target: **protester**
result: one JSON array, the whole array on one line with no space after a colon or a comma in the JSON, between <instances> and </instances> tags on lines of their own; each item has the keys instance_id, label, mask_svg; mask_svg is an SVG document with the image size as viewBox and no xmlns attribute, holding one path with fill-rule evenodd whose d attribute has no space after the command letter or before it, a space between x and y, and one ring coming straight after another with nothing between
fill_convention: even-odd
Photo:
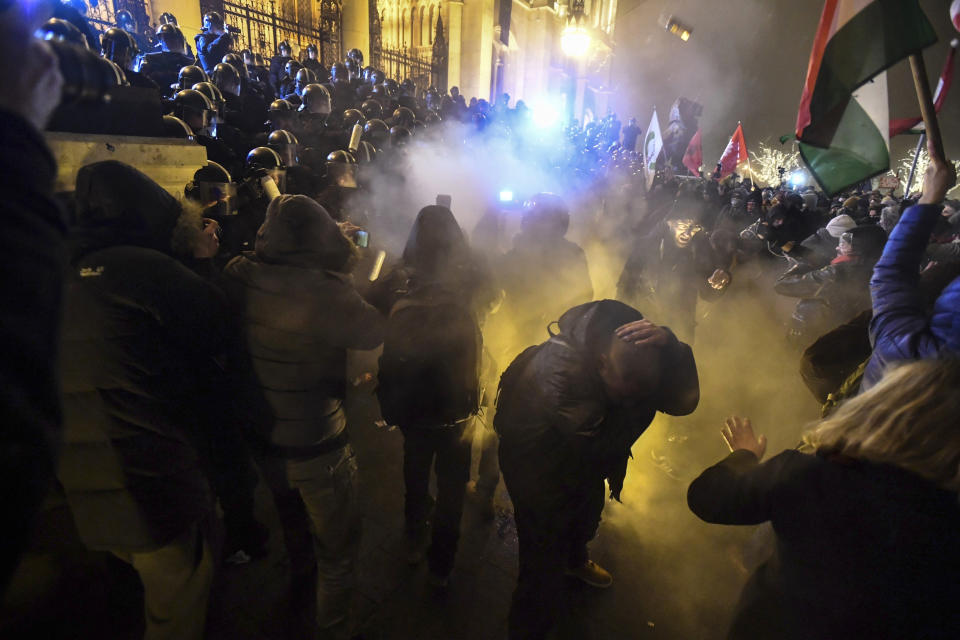
<instances>
[{"instance_id":1,"label":"protester","mask_svg":"<svg viewBox=\"0 0 960 640\"><path fill-rule=\"evenodd\" d=\"M870 328L874 351L864 374L863 389L868 389L879 380L886 365L893 362L933 357L943 353L957 353L960 349L960 335L955 321L960 303L960 278L954 279L940 294L929 311L919 286L919 271L924 249L939 215L939 205L956 182L956 173L952 164L941 160L931 151L931 161L924 179L923 194L916 205L906 210L895 228L873 273L870 286L873 303L873 317Z\"/></svg>"},{"instance_id":2,"label":"protester","mask_svg":"<svg viewBox=\"0 0 960 640\"><path fill-rule=\"evenodd\" d=\"M437 476L436 507L427 555L432 579L437 586L445 586L454 563L467 480L470 472L470 443L466 429L471 418L479 411L481 400L482 323L495 297L489 274L472 250L450 210L437 205L420 210L406 243L401 264L372 291L369 297L388 316L387 335L380 363L378 396L384 419L399 426L404 436L405 523L410 563L422 560L428 537L429 491L430 469L435 465Z\"/></svg>"},{"instance_id":3,"label":"protester","mask_svg":"<svg viewBox=\"0 0 960 640\"><path fill-rule=\"evenodd\" d=\"M699 402L699 383L692 351L668 330L643 319L640 312L619 302L606 300L573 307L559 318L559 332L543 344L528 348L513 361L501 379L495 426L500 438L500 465L513 503L520 548L520 569L509 620L510 638L546 638L562 605L562 579L565 572L595 587L609 587L612 575L588 558L587 544L596 533L605 500L605 480L609 485L611 497L620 501L630 449L659 411L678 416L691 413Z\"/></svg>"},{"instance_id":4,"label":"protester","mask_svg":"<svg viewBox=\"0 0 960 640\"><path fill-rule=\"evenodd\" d=\"M347 349L374 349L383 340L383 317L357 294L347 279L357 250L323 208L308 197L285 195L272 199L253 251L237 257L225 269L225 285L231 302L242 319L247 354L266 405L255 402L257 394L250 394L265 475L281 512L288 542L295 536L296 509L305 509L312 529L315 560L295 554L310 555L305 548L288 548L294 571L307 571L316 562L317 626L324 631L343 625L348 618L360 532L356 457L350 444L343 404L346 390ZM289 491L296 491L303 503L290 500Z\"/></svg>"},{"instance_id":5,"label":"protester","mask_svg":"<svg viewBox=\"0 0 960 640\"><path fill-rule=\"evenodd\" d=\"M749 418L729 417L722 434L732 452L727 458L703 472L688 488L688 504L694 513L711 524L750 525L771 521L776 537L775 555L753 574L742 592L728 638L951 638L960 633L960 615L954 605L960 592L955 576L960 559L954 540L960 517L957 499L960 452L956 419L960 412L956 390L960 380L960 362L950 359L914 361L889 371L871 390L849 401L806 433L803 440L815 453L787 450L765 462L766 437L755 435Z\"/></svg>"},{"instance_id":6,"label":"protester","mask_svg":"<svg viewBox=\"0 0 960 640\"><path fill-rule=\"evenodd\" d=\"M506 293L504 313L512 319L518 335L513 343L522 347L542 341L548 324L558 318L566 309L593 299L593 288L585 255L581 247L566 238L570 222L570 213L566 203L556 194L542 193L534 196L525 204L521 224L521 232L513 239L513 248L503 257L498 270L498 279L503 283Z\"/></svg>"},{"instance_id":7,"label":"protester","mask_svg":"<svg viewBox=\"0 0 960 640\"><path fill-rule=\"evenodd\" d=\"M82 167L77 178L77 230L65 306L70 322L63 326L63 389L65 408L65 445L58 474L80 536L89 549L109 550L131 564L143 580L148 637L202 638L214 564L213 504L198 454L198 442L208 437L203 431L218 428L202 405L223 398L202 396L215 360L227 352L230 333L226 302L218 290L183 266L173 255L179 244L199 246L203 236L198 217L195 224L177 201L137 170L113 160Z\"/></svg>"},{"instance_id":8,"label":"protester","mask_svg":"<svg viewBox=\"0 0 960 640\"><path fill-rule=\"evenodd\" d=\"M678 162L686 142L673 124L664 137L674 159L669 168L635 150L642 133L634 117L623 127L616 114L551 124L546 104L530 108L501 90L474 98L443 87L444 73L421 73L383 48L331 58L336 42L308 42L289 28L263 39L254 22L206 13L195 61L173 16L163 15L149 50L133 10L117 11L120 29L94 19L104 44L81 15L102 9L71 0L68 20L48 24L45 46L20 25L0 48L38 83L35 90L10 70L0 103L4 140L11 269L9 374L4 394L14 433L3 444L16 521L2 575L9 575L24 544L32 543L12 585L25 609L0 611L0 636L12 635L6 622L54 637L19 612L71 625L70 607L124 628L122 608L146 611L149 636L192 637L202 633L208 597L216 635L230 635L235 594L262 580L262 606L289 637L349 637L379 594L353 588L359 577L378 586L392 554L413 563L401 578L437 598L454 577L453 595L490 578L476 567L499 553L477 550L477 540L507 547L516 523L520 545L520 574L509 624L511 637L545 637L564 604L563 573L602 587L613 578L586 553L604 505L605 481L619 500L631 448L658 411L686 415L699 401L699 380L689 344L699 332L713 396L754 399L803 414L795 379L745 370L743 361L774 362L776 371L796 371L796 340L806 346L800 373L827 415L843 414L843 402L875 384L889 364L950 355L960 249L958 202L938 208L954 179L938 160L921 204L859 184L828 197L786 173L764 185L771 170L710 177ZM704 465L696 421L662 417L645 450L673 480ZM62 186L79 168L81 189L61 195L71 233L67 320L58 330L61 221L49 194L55 172ZM89 145L56 172L37 133L61 98L50 46L68 78L50 135L55 148ZM85 154L118 154L188 201L180 202L134 168L114 162L89 164ZM56 384L67 402L66 448L56 463L59 405ZM438 56L446 46L440 20L424 32ZM363 526L370 564L359 567L361 504L370 523ZM273 542L260 520L275 510L280 524ZM479 444L478 479L470 484L471 444ZM74 523L50 523L51 513L72 517L83 541L67 533ZM41 545L72 543L71 561ZM502 469L510 500L493 503ZM654 121L643 146L649 156L659 144ZM459 226L480 216L470 246ZM57 583L34 593L23 587L35 578ZM134 607L110 595L121 582ZM84 49L88 38L115 66ZM131 582L138 574L145 588L145 605ZM36 536L29 526L45 493ZM101 598L116 618L86 604ZM403 535L393 506L403 497ZM721 561L738 559L728 539ZM253 496L259 473L270 490ZM691 137L688 161L703 156ZM59 333L65 358L54 369ZM103 577L88 568L107 557ZM54 468L61 481L47 494ZM215 566L225 575L210 587Z\"/></svg>"},{"instance_id":9,"label":"protester","mask_svg":"<svg viewBox=\"0 0 960 640\"><path fill-rule=\"evenodd\" d=\"M617 284L617 298L628 304L647 309L648 316L673 328L681 339L692 342L695 336L697 298L714 301L724 292L732 278L712 245L703 226L698 223L696 212L681 205L671 214L666 222L657 226L652 233L638 241L624 267Z\"/></svg>"},{"instance_id":10,"label":"protester","mask_svg":"<svg viewBox=\"0 0 960 640\"><path fill-rule=\"evenodd\" d=\"M825 267L804 272L796 266L783 274L777 281L774 288L778 294L801 299L797 304L792 316L793 323L789 335L798 344L805 346L829 330L847 321L870 306L867 287L874 265L882 252L887 236L879 227L871 225L857 226L841 235L836 257Z\"/></svg>"},{"instance_id":11,"label":"protester","mask_svg":"<svg viewBox=\"0 0 960 640\"><path fill-rule=\"evenodd\" d=\"M0 185L6 195L3 207L5 227L1 243L4 256L18 267L4 270L0 280L3 319L0 323L0 347L4 352L0 390L0 480L10 521L18 524L8 530L0 559L0 593L4 592L20 556L30 540L37 511L50 488L55 471L61 434L61 404L59 398L58 339L65 267L64 238L66 231L62 214L52 196L57 166L41 134L58 103L63 80L54 54L46 43L33 37L33 32L48 17L40 5L19 4L0 12L0 136L4 141L4 151L0 156Z\"/></svg>"}]
</instances>

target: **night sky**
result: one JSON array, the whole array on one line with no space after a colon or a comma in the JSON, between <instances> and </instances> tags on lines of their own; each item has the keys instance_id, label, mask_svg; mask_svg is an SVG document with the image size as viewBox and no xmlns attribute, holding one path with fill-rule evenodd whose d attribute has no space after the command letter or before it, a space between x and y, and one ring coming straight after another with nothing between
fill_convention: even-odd
<instances>
[{"instance_id":1,"label":"night sky","mask_svg":"<svg viewBox=\"0 0 960 640\"><path fill-rule=\"evenodd\" d=\"M634 115L645 130L655 105L663 129L672 102L681 95L700 102L705 109L702 117L704 165L714 165L740 119L743 124L748 146L754 151L758 141L778 145L779 135L794 133L797 111L812 44L823 5L823 0L620 0L616 37L613 107L624 122ZM935 87L951 38L960 37L948 19L950 0L922 0L920 4L939 35L938 43L924 51L931 88ZM904 60L888 72L891 118L920 116L908 61ZM940 116L946 150L950 158L960 158L960 82L955 78L960 71L960 62L955 66L954 83ZM694 30L688 43L666 32L660 23L671 14ZM891 162L894 166L916 143L916 136L904 135L891 139Z\"/></svg>"}]
</instances>

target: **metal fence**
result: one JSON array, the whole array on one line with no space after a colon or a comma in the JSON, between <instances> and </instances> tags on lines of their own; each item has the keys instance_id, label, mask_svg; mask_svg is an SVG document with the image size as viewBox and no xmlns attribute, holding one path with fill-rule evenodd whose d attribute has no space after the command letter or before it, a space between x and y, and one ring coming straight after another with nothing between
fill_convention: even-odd
<instances>
[{"instance_id":1,"label":"metal fence","mask_svg":"<svg viewBox=\"0 0 960 640\"><path fill-rule=\"evenodd\" d=\"M116 14L120 11L125 10L129 12L135 21L138 33L149 40L153 36L154 30L151 24L151 18L145 0L86 0L84 3L86 19L94 30L101 34L113 27L117 27Z\"/></svg>"},{"instance_id":2,"label":"metal fence","mask_svg":"<svg viewBox=\"0 0 960 640\"><path fill-rule=\"evenodd\" d=\"M278 16L278 12L289 11L287 6L278 6L277 0L246 0L240 3L226 1L208 0L201 3L201 10L205 13L209 11L219 11L234 35L237 50L247 48L266 57L276 55L278 43L285 40L296 50L305 51L307 45L312 43L318 45L322 53L322 63L328 65L342 58L341 5L337 0L324 0L319 3L321 12L317 25L305 24L301 21ZM300 14L305 18L306 10Z\"/></svg>"},{"instance_id":3,"label":"metal fence","mask_svg":"<svg viewBox=\"0 0 960 640\"><path fill-rule=\"evenodd\" d=\"M443 32L442 20L438 19L432 49L426 51L413 49L407 51L384 48L382 44L381 24L377 14L373 12L371 20L371 65L383 71L387 77L401 82L407 79L411 79L420 93L433 86L442 92L447 92L447 44Z\"/></svg>"}]
</instances>

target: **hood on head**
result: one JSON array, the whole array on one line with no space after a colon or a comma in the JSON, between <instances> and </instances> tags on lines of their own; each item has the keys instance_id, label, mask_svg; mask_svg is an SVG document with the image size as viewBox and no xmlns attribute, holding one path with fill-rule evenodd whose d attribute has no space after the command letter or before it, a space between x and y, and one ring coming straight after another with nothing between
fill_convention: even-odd
<instances>
[{"instance_id":1,"label":"hood on head","mask_svg":"<svg viewBox=\"0 0 960 640\"><path fill-rule=\"evenodd\" d=\"M255 246L255 255L264 262L339 271L343 271L355 254L354 246L323 207L311 198L300 195L281 195L271 201L267 209L265 221L258 231Z\"/></svg>"},{"instance_id":2,"label":"hood on head","mask_svg":"<svg viewBox=\"0 0 960 640\"><path fill-rule=\"evenodd\" d=\"M131 166L112 160L90 164L80 168L77 175L75 196L77 232L75 257L111 246L128 245L144 247L170 253L171 235L183 208L178 201L149 177Z\"/></svg>"},{"instance_id":3,"label":"hood on head","mask_svg":"<svg viewBox=\"0 0 960 640\"><path fill-rule=\"evenodd\" d=\"M625 324L644 319L641 312L619 301L605 299L576 306L565 312L558 321L560 332L575 348L591 356L599 356L606 348L615 330Z\"/></svg>"},{"instance_id":4,"label":"hood on head","mask_svg":"<svg viewBox=\"0 0 960 640\"><path fill-rule=\"evenodd\" d=\"M423 208L419 213L412 228L402 255L404 264L422 273L431 274L460 263L468 257L469 249L463 233L451 211L445 207L433 205Z\"/></svg>"}]
</instances>

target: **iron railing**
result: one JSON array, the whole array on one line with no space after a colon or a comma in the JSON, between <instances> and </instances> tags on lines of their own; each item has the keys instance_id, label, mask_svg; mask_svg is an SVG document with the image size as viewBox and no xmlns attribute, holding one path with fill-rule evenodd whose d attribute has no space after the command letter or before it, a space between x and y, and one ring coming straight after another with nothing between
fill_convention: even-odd
<instances>
[{"instance_id":1,"label":"iron railing","mask_svg":"<svg viewBox=\"0 0 960 640\"><path fill-rule=\"evenodd\" d=\"M319 26L315 26L279 16L277 11L286 9L274 0L246 0L239 2L207 0L200 3L202 12L219 11L233 33L237 50L249 49L266 57L276 56L278 43L286 40L303 55L307 45L312 43L319 46L322 53L322 63L328 65L342 57L341 9L338 0L324 0L320 3L321 11Z\"/></svg>"},{"instance_id":2,"label":"iron railing","mask_svg":"<svg viewBox=\"0 0 960 640\"><path fill-rule=\"evenodd\" d=\"M377 14L373 12L371 19L371 65L383 71L388 78L392 78L400 82L409 79L413 81L419 94L424 92L432 86L445 94L447 87L447 44L443 32L442 20L438 18L432 48L428 49L423 48L404 50L389 49L382 46L381 24Z\"/></svg>"}]
</instances>

